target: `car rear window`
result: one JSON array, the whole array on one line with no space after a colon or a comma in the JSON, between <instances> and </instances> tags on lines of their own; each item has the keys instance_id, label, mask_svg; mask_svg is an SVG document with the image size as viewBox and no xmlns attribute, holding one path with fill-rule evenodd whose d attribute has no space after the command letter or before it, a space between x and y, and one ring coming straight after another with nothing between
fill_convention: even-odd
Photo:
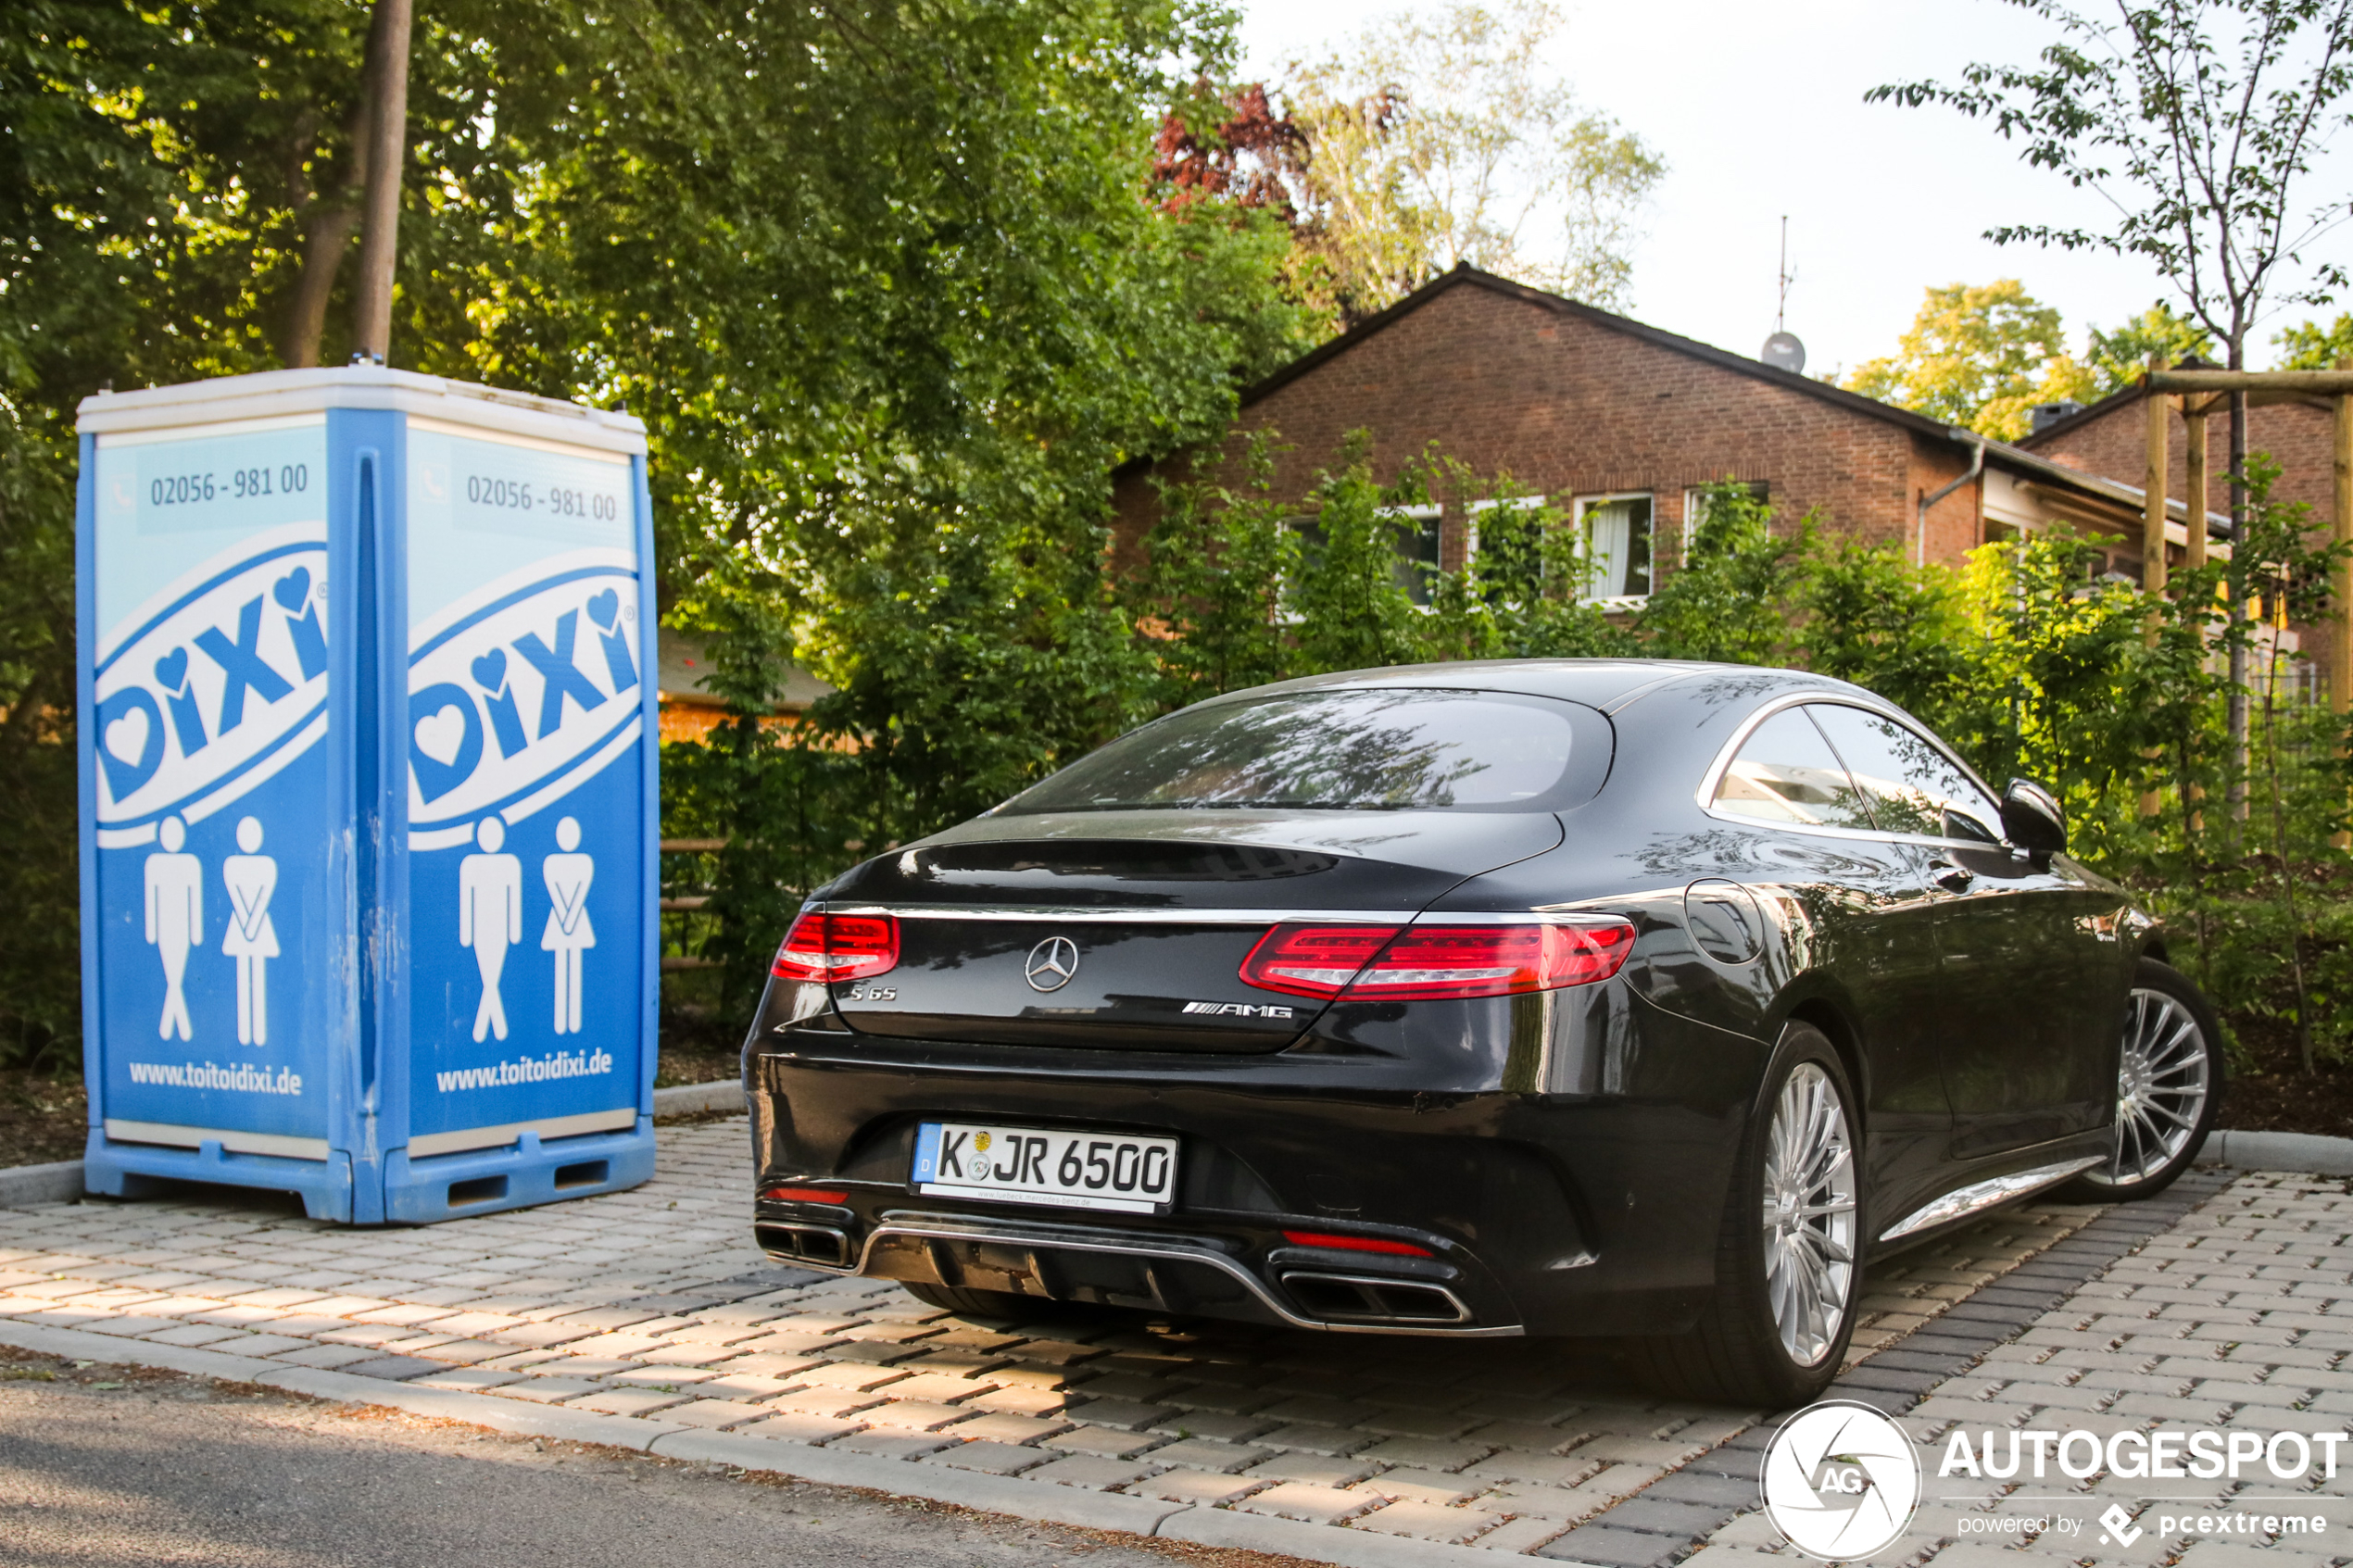
<instances>
[{"instance_id":1,"label":"car rear window","mask_svg":"<svg viewBox=\"0 0 2353 1568\"><path fill-rule=\"evenodd\" d=\"M1132 809L1539 809L1567 774L1572 748L1572 721L1562 705L1508 694L1386 689L1286 694L1249 702L1208 704L1178 712L1113 743L1006 803L1006 814Z\"/></svg>"}]
</instances>

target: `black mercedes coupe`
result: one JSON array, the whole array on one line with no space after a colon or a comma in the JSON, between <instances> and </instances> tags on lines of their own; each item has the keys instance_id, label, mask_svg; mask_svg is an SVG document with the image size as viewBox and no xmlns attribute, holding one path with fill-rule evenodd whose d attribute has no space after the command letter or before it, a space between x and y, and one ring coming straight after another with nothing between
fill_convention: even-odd
<instances>
[{"instance_id":1,"label":"black mercedes coupe","mask_svg":"<svg viewBox=\"0 0 2353 1568\"><path fill-rule=\"evenodd\" d=\"M1290 682L1210 699L1138 729L972 822L868 860L812 895L784 940L744 1053L758 1172L756 1237L779 1261L902 1281L923 1301L977 1315L1014 1315L1044 1300L1355 1333L1613 1336L1651 1380L1680 1394L1778 1404L1810 1399L1840 1366L1866 1261L2034 1192L2127 1198L2160 1190L2190 1162L2219 1106L2223 1058L2215 1017L2123 890L2068 859L2060 809L2024 780L1997 795L1914 719L1861 688L1798 671L1655 661L1527 660L1393 668Z\"/></svg>"}]
</instances>

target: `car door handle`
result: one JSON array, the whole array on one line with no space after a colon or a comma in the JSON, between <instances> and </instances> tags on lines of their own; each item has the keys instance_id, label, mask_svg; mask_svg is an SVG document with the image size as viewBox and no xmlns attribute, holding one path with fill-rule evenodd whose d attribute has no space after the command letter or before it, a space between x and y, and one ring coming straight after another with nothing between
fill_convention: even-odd
<instances>
[{"instance_id":1,"label":"car door handle","mask_svg":"<svg viewBox=\"0 0 2353 1568\"><path fill-rule=\"evenodd\" d=\"M1945 859L1940 859L1931 861L1929 869L1930 880L1945 892L1957 894L1966 892L1975 879L1975 874L1966 868Z\"/></svg>"}]
</instances>

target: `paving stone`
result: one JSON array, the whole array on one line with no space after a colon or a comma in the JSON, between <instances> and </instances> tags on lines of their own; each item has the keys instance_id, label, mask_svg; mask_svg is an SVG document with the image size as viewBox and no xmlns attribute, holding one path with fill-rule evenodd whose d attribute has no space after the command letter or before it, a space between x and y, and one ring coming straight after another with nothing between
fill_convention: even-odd
<instances>
[{"instance_id":1,"label":"paving stone","mask_svg":"<svg viewBox=\"0 0 2353 1568\"><path fill-rule=\"evenodd\" d=\"M1648 1568L1673 1549L1674 1542L1659 1536L1590 1523L1575 1528L1536 1549L1535 1556L1599 1565L1603 1568Z\"/></svg>"},{"instance_id":2,"label":"paving stone","mask_svg":"<svg viewBox=\"0 0 2353 1568\"><path fill-rule=\"evenodd\" d=\"M1183 1438L1203 1438L1216 1442L1237 1443L1243 1442L1268 1429L1268 1424L1254 1417L1229 1415L1213 1411L1181 1411L1153 1424L1149 1430Z\"/></svg>"},{"instance_id":3,"label":"paving stone","mask_svg":"<svg viewBox=\"0 0 2353 1568\"><path fill-rule=\"evenodd\" d=\"M826 1445L830 1449L846 1450L895 1460L915 1460L950 1446L954 1439L937 1436L916 1436L904 1433L887 1433L868 1429L836 1439Z\"/></svg>"},{"instance_id":4,"label":"paving stone","mask_svg":"<svg viewBox=\"0 0 2353 1568\"><path fill-rule=\"evenodd\" d=\"M1379 1504L1380 1499L1367 1494L1299 1483L1285 1483L1239 1499L1233 1505L1237 1510L1322 1524L1332 1524L1354 1518Z\"/></svg>"},{"instance_id":5,"label":"paving stone","mask_svg":"<svg viewBox=\"0 0 2353 1568\"><path fill-rule=\"evenodd\" d=\"M147 1333L142 1336L151 1342L184 1348L197 1348L247 1336L242 1331L213 1324L176 1323L170 1327Z\"/></svg>"},{"instance_id":6,"label":"paving stone","mask_svg":"<svg viewBox=\"0 0 2353 1568\"><path fill-rule=\"evenodd\" d=\"M1353 1527L1443 1544L1462 1544L1498 1522L1498 1515L1463 1508L1442 1507L1417 1501L1394 1501L1357 1519Z\"/></svg>"},{"instance_id":7,"label":"paving stone","mask_svg":"<svg viewBox=\"0 0 2353 1568\"><path fill-rule=\"evenodd\" d=\"M944 1405L930 1401L892 1399L862 1411L862 1419L874 1425L912 1432L932 1433L970 1419L972 1412L960 1407Z\"/></svg>"},{"instance_id":8,"label":"paving stone","mask_svg":"<svg viewBox=\"0 0 2353 1568\"><path fill-rule=\"evenodd\" d=\"M1093 1455L1080 1455L1052 1460L1036 1469L1025 1472L1026 1480L1045 1481L1093 1490L1107 1490L1121 1486L1148 1474L1148 1466Z\"/></svg>"},{"instance_id":9,"label":"paving stone","mask_svg":"<svg viewBox=\"0 0 2353 1568\"><path fill-rule=\"evenodd\" d=\"M1532 1516L1522 1516L1509 1520L1474 1539L1471 1544L1482 1549L1506 1554L1526 1554L1563 1532L1564 1526L1558 1522ZM1723 1564L1711 1564L1708 1568L1724 1568Z\"/></svg>"},{"instance_id":10,"label":"paving stone","mask_svg":"<svg viewBox=\"0 0 2353 1568\"><path fill-rule=\"evenodd\" d=\"M522 1374L475 1367L466 1367L444 1371L434 1375L414 1380L417 1386L444 1388L467 1392L485 1392L522 1380Z\"/></svg>"},{"instance_id":11,"label":"paving stone","mask_svg":"<svg viewBox=\"0 0 2353 1568\"><path fill-rule=\"evenodd\" d=\"M1681 1502L1652 1498L1647 1491L1623 1501L1609 1511L1609 1524L1688 1539L1704 1536L1720 1525L1725 1510L1719 1505L1693 1502Z\"/></svg>"},{"instance_id":12,"label":"paving stone","mask_svg":"<svg viewBox=\"0 0 2353 1568\"><path fill-rule=\"evenodd\" d=\"M294 1364L326 1370L341 1370L358 1362L377 1359L376 1352L371 1348L330 1345L315 1345L308 1348L288 1352L271 1359L280 1364Z\"/></svg>"},{"instance_id":13,"label":"paving stone","mask_svg":"<svg viewBox=\"0 0 2353 1568\"><path fill-rule=\"evenodd\" d=\"M994 1441L964 1441L925 1457L924 1462L1000 1475L1013 1475L1051 1462L1049 1456L1033 1449Z\"/></svg>"},{"instance_id":14,"label":"paving stone","mask_svg":"<svg viewBox=\"0 0 2353 1568\"><path fill-rule=\"evenodd\" d=\"M700 1369L668 1366L633 1366L601 1379L610 1386L668 1388L694 1386L710 1379L713 1374Z\"/></svg>"},{"instance_id":15,"label":"paving stone","mask_svg":"<svg viewBox=\"0 0 2353 1568\"><path fill-rule=\"evenodd\" d=\"M1259 1446L1276 1449L1285 1449L1336 1457L1351 1454L1368 1446L1372 1440L1368 1436L1342 1427L1302 1424L1284 1426L1260 1435L1252 1440Z\"/></svg>"},{"instance_id":16,"label":"paving stone","mask_svg":"<svg viewBox=\"0 0 2353 1568\"><path fill-rule=\"evenodd\" d=\"M1123 1400L1088 1399L1082 1402L1075 1400L1067 1407L1069 1413L1089 1424L1141 1432L1172 1414L1166 1406L1143 1405Z\"/></svg>"},{"instance_id":17,"label":"paving stone","mask_svg":"<svg viewBox=\"0 0 2353 1568\"><path fill-rule=\"evenodd\" d=\"M944 1403L953 1403L971 1399L988 1391L992 1386L986 1381L935 1374L918 1374L887 1386L891 1398L925 1399Z\"/></svg>"},{"instance_id":18,"label":"paving stone","mask_svg":"<svg viewBox=\"0 0 2353 1568\"><path fill-rule=\"evenodd\" d=\"M404 1381L422 1376L437 1374L447 1370L442 1363L413 1357L394 1355L373 1357L344 1365L334 1370L391 1381Z\"/></svg>"},{"instance_id":19,"label":"paving stone","mask_svg":"<svg viewBox=\"0 0 2353 1568\"><path fill-rule=\"evenodd\" d=\"M986 1440L1013 1445L1032 1444L1067 1429L1071 1424L1060 1420L1033 1418L1006 1413L988 1413L957 1424L953 1435L967 1440Z\"/></svg>"},{"instance_id":20,"label":"paving stone","mask_svg":"<svg viewBox=\"0 0 2353 1568\"><path fill-rule=\"evenodd\" d=\"M568 1408L585 1409L610 1414L629 1416L648 1414L686 1402L693 1397L686 1393L648 1388L606 1388L597 1393L571 1401Z\"/></svg>"},{"instance_id":21,"label":"paving stone","mask_svg":"<svg viewBox=\"0 0 2353 1568\"><path fill-rule=\"evenodd\" d=\"M1153 1463L1228 1474L1237 1473L1267 1457L1265 1449L1201 1438L1189 1438L1176 1441L1151 1451Z\"/></svg>"},{"instance_id":22,"label":"paving stone","mask_svg":"<svg viewBox=\"0 0 2353 1568\"><path fill-rule=\"evenodd\" d=\"M1080 1425L1043 1440L1043 1447L1067 1452L1083 1453L1112 1459L1127 1459L1164 1445L1168 1440L1155 1434L1128 1432L1122 1429Z\"/></svg>"},{"instance_id":23,"label":"paving stone","mask_svg":"<svg viewBox=\"0 0 2353 1568\"><path fill-rule=\"evenodd\" d=\"M1193 1469L1176 1469L1133 1483L1124 1489L1132 1495L1205 1507L1221 1506L1267 1487L1270 1484L1263 1479Z\"/></svg>"},{"instance_id":24,"label":"paving stone","mask_svg":"<svg viewBox=\"0 0 2353 1568\"><path fill-rule=\"evenodd\" d=\"M837 1420L801 1412L783 1411L750 1424L735 1428L737 1433L812 1445L826 1444L859 1430L860 1424L854 1421Z\"/></svg>"},{"instance_id":25,"label":"paving stone","mask_svg":"<svg viewBox=\"0 0 2353 1568\"><path fill-rule=\"evenodd\" d=\"M766 1418L774 1413L768 1407L734 1399L695 1399L686 1403L669 1407L664 1411L662 1419L698 1427L723 1429Z\"/></svg>"},{"instance_id":26,"label":"paving stone","mask_svg":"<svg viewBox=\"0 0 2353 1568\"><path fill-rule=\"evenodd\" d=\"M1456 1471L1488 1456L1491 1450L1484 1446L1406 1437L1393 1437L1361 1449L1354 1457L1395 1465L1445 1472Z\"/></svg>"},{"instance_id":27,"label":"paving stone","mask_svg":"<svg viewBox=\"0 0 2353 1568\"><path fill-rule=\"evenodd\" d=\"M810 1386L862 1391L876 1389L903 1380L903 1375L890 1369L852 1363L825 1362L812 1366L796 1375L800 1382Z\"/></svg>"},{"instance_id":28,"label":"paving stone","mask_svg":"<svg viewBox=\"0 0 2353 1568\"><path fill-rule=\"evenodd\" d=\"M1066 1401L1058 1391L1016 1386L998 1388L966 1402L969 1408L992 1412L1046 1418L1063 1410Z\"/></svg>"}]
</instances>

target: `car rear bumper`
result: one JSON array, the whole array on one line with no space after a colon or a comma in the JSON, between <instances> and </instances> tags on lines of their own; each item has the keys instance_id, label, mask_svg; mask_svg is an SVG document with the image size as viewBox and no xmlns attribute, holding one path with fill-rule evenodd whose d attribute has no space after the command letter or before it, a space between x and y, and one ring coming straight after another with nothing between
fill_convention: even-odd
<instances>
[{"instance_id":1,"label":"car rear bumper","mask_svg":"<svg viewBox=\"0 0 2353 1568\"><path fill-rule=\"evenodd\" d=\"M1714 1071L1694 1072L1688 1055L1671 1093L1584 1095L1364 1087L1346 1059L1265 1057L1219 1062L1103 1059L1103 1053L887 1049L867 1039L757 1050L748 1059L760 1186L822 1184L840 1203L759 1202L755 1232L772 1258L835 1272L1332 1331L1465 1335L1607 1335L1673 1331L1694 1320L1712 1288L1724 1193L1762 1049L1711 1031ZM1129 1215L922 1195L909 1185L916 1127L932 1119L1176 1135L1183 1141L1177 1199L1166 1215ZM1286 1231L1403 1242L1427 1258L1298 1245Z\"/></svg>"}]
</instances>

